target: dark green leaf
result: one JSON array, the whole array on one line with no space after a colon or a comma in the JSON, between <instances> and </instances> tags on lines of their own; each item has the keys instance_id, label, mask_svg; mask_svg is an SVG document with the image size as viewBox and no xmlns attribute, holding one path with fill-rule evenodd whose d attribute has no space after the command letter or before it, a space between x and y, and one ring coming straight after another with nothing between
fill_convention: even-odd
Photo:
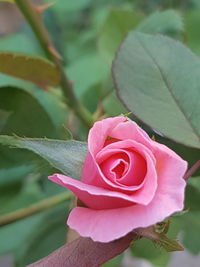
<instances>
[{"instance_id":1,"label":"dark green leaf","mask_svg":"<svg viewBox=\"0 0 200 267\"><path fill-rule=\"evenodd\" d=\"M22 180L22 178L29 174L30 173L34 171L35 167L34 165L29 164L23 165L13 166L9 168L1 168L0 171L0 185L6 185L11 183L15 183Z\"/></svg>"},{"instance_id":2,"label":"dark green leaf","mask_svg":"<svg viewBox=\"0 0 200 267\"><path fill-rule=\"evenodd\" d=\"M1 52L0 55L0 72L8 75L28 81L32 82L40 86L44 87L51 86L56 87L59 85L60 79L60 75L58 69L50 62L40 57L33 56L22 54L7 52Z\"/></svg>"},{"instance_id":3,"label":"dark green leaf","mask_svg":"<svg viewBox=\"0 0 200 267\"><path fill-rule=\"evenodd\" d=\"M0 143L4 145L8 145L14 147L27 149L39 155L49 162L51 165L65 174L77 179L81 177L82 166L86 157L87 153L87 144L82 142L74 141L65 141L49 139L37 139L23 138L7 136L0 136Z\"/></svg>"},{"instance_id":4,"label":"dark green leaf","mask_svg":"<svg viewBox=\"0 0 200 267\"><path fill-rule=\"evenodd\" d=\"M0 131L1 131L6 123L6 122L8 118L11 114L11 112L3 110L0 109Z\"/></svg>"},{"instance_id":5,"label":"dark green leaf","mask_svg":"<svg viewBox=\"0 0 200 267\"><path fill-rule=\"evenodd\" d=\"M2 87L0 90L0 109L2 109L12 113L8 118L2 130L2 134L15 134L24 136L35 137L45 136L50 137L54 137L58 136L58 129L56 129L56 120L55 116L58 115L57 121L60 122L60 113L57 111L61 111L62 116L62 110L60 110L55 106L55 114L51 116L52 112L49 112L50 106L53 111L51 103L57 104L55 99L55 102L51 101L51 97L47 93L47 98L44 100L45 94L40 94L41 98L43 97L43 100L38 100L39 96L35 97L34 98L32 93L27 92L24 90L13 87ZM43 106L39 103L43 102Z\"/></svg>"},{"instance_id":6,"label":"dark green leaf","mask_svg":"<svg viewBox=\"0 0 200 267\"><path fill-rule=\"evenodd\" d=\"M29 95L35 99L42 107L43 111L40 110L40 107L36 108L32 107L32 106L27 99L16 99L15 103L16 102L23 102L24 107L32 118L36 113L41 115L37 115L38 119L37 125L40 120L40 116L43 117L42 113L46 112L49 118L50 118L56 129L60 129L65 120L67 111L67 110L64 104L61 100L61 98L57 92L53 90L49 91L41 90L35 85L25 81L16 79L12 77L6 75L0 74L0 87L3 87L0 90L7 90L8 92L4 93L8 99L7 102L5 99L0 105L0 107L5 106L7 110L10 105L5 103L13 102L11 109L13 111L13 106L17 106L17 103L14 104L12 92L11 94L10 89L4 87L13 87L18 89L12 89L13 91L18 90L19 92L23 90ZM41 133L40 136L52 136L45 133ZM33 111L31 112L28 111L29 107ZM34 132L32 136L37 137ZM27 135L26 131L24 134L22 135ZM3 99L4 95L0 97ZM36 128L41 128L41 126L39 127ZM11 95L9 95L9 91ZM44 122L41 124L45 124ZM34 126L36 129L35 125Z\"/></svg>"},{"instance_id":7,"label":"dark green leaf","mask_svg":"<svg viewBox=\"0 0 200 267\"><path fill-rule=\"evenodd\" d=\"M113 75L118 95L123 102L135 115L153 128L172 139L189 146L200 148L200 103L199 105L200 93L199 87L200 79L200 63L199 59L180 43L169 38L161 36L153 36L137 32L130 32L119 50L113 65Z\"/></svg>"}]
</instances>

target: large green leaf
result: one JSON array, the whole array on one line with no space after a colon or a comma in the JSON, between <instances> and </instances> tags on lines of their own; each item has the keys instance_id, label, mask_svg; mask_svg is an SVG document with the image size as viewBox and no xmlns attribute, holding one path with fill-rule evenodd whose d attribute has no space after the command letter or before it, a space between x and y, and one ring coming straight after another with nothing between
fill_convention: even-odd
<instances>
[{"instance_id":1,"label":"large green leaf","mask_svg":"<svg viewBox=\"0 0 200 267\"><path fill-rule=\"evenodd\" d=\"M200 80L200 60L184 46L180 43L169 38L160 35L154 36L137 32L130 32L118 52L113 65L113 76L118 95L128 109L132 111L135 115L153 128L159 131L171 139L189 146L200 148L200 92L199 88Z\"/></svg>"},{"instance_id":2,"label":"large green leaf","mask_svg":"<svg viewBox=\"0 0 200 267\"><path fill-rule=\"evenodd\" d=\"M184 27L183 24L182 18L181 16L177 11L173 10L166 10L164 11L157 11L153 13L150 15L145 19L137 26L137 30L146 33L163 33L167 34L172 33L170 34L182 32Z\"/></svg>"},{"instance_id":3,"label":"large green leaf","mask_svg":"<svg viewBox=\"0 0 200 267\"><path fill-rule=\"evenodd\" d=\"M0 143L4 145L8 145L14 147L27 149L39 155L49 162L51 165L65 174L77 179L81 177L82 166L86 157L87 153L87 144L83 142L73 141L65 141L49 139L39 139L23 138L7 136L0 136Z\"/></svg>"},{"instance_id":4,"label":"large green leaf","mask_svg":"<svg viewBox=\"0 0 200 267\"><path fill-rule=\"evenodd\" d=\"M43 87L50 86L56 87L59 85L60 79L60 75L58 69L50 62L40 57L32 56L23 54L7 52L1 52L0 55L0 72L4 74L10 75L24 80L32 82L38 85Z\"/></svg>"}]
</instances>

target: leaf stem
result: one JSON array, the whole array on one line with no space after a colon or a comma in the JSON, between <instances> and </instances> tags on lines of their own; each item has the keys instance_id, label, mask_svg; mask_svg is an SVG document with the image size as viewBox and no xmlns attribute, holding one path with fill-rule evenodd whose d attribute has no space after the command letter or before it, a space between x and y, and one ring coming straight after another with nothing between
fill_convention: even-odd
<instances>
[{"instance_id":1,"label":"leaf stem","mask_svg":"<svg viewBox=\"0 0 200 267\"><path fill-rule=\"evenodd\" d=\"M0 226L2 226L6 225L33 215L37 213L41 212L47 209L57 205L67 200L71 199L71 198L73 195L69 192L64 192L52 197L50 197L37 203L35 203L25 208L22 208L4 215L0 216Z\"/></svg>"},{"instance_id":2,"label":"leaf stem","mask_svg":"<svg viewBox=\"0 0 200 267\"><path fill-rule=\"evenodd\" d=\"M91 114L82 104L78 99L75 94L72 88L72 85L63 69L61 58L56 50L53 45L47 30L46 29L44 23L42 22L41 15L33 5L30 0L15 0L15 2L18 7L31 27L47 58L55 63L59 71L61 76L61 80L60 85L67 104L75 113L87 127L91 127L94 121L94 120Z\"/></svg>"},{"instance_id":3,"label":"leaf stem","mask_svg":"<svg viewBox=\"0 0 200 267\"><path fill-rule=\"evenodd\" d=\"M183 178L186 180L192 176L197 170L199 167L200 169L200 160L198 160L185 174Z\"/></svg>"}]
</instances>

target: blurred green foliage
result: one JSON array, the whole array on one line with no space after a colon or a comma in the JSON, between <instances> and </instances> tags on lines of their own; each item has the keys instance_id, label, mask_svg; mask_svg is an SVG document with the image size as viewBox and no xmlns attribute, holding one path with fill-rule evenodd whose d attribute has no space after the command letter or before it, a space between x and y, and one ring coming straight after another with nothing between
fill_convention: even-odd
<instances>
[{"instance_id":1,"label":"blurred green foliage","mask_svg":"<svg viewBox=\"0 0 200 267\"><path fill-rule=\"evenodd\" d=\"M74 87L77 96L92 113L98 112L105 116L113 116L128 112L117 98L113 87L110 70L112 61L117 49L129 30L136 30L144 32L165 34L182 41L198 55L200 54L200 39L199 35L200 19L200 4L198 0L151 0L147 1L143 0L78 0L74 1L66 0L58 0L55 4L45 11L43 18L57 49L63 58L65 69ZM24 137L47 137L67 140L70 136L65 128L69 128L76 139L86 140L87 131L77 118L72 115L65 105L59 88L49 88L45 90L36 85L1 74L0 79L0 133L10 135L15 134ZM0 213L5 214L59 193L63 189L46 180L47 175L52 174L52 168L43 160L30 152L1 146L0 151ZM16 266L21 267L47 255L65 242L66 231L65 222L70 204L68 203L0 228L0 255L11 253L14 257ZM193 178L187 187L186 198L186 208L192 211L172 220L172 231L179 223L179 229L183 234L183 245L194 254L200 252L200 244L198 236L200 229L199 217L200 213L200 183L192 182L199 178ZM24 23L17 32L0 38L0 51L17 52L45 57L28 25ZM132 251L134 256L147 259L156 266L165 266L169 260L170 254L161 250L156 250L154 246L144 239L136 242ZM140 122L145 129L159 141L170 146L189 162L190 166L199 158L199 151L191 148L187 150L184 146L168 140ZM104 266L119 266L123 257L120 256Z\"/></svg>"}]
</instances>

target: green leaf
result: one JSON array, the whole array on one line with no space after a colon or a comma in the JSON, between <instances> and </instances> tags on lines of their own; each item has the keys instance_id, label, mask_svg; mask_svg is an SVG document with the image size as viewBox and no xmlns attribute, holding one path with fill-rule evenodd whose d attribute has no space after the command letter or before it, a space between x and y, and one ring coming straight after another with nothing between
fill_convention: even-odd
<instances>
[{"instance_id":1,"label":"green leaf","mask_svg":"<svg viewBox=\"0 0 200 267\"><path fill-rule=\"evenodd\" d=\"M8 119L11 114L11 112L5 110L1 110L0 108L0 132L2 130Z\"/></svg>"},{"instance_id":2,"label":"green leaf","mask_svg":"<svg viewBox=\"0 0 200 267\"><path fill-rule=\"evenodd\" d=\"M118 52L113 65L113 76L118 95L128 109L132 111L135 115L143 121L169 138L189 146L200 148L200 107L199 103L200 95L199 85L200 81L200 63L199 59L180 43L164 36L154 36L137 32L130 32Z\"/></svg>"},{"instance_id":3,"label":"green leaf","mask_svg":"<svg viewBox=\"0 0 200 267\"><path fill-rule=\"evenodd\" d=\"M194 178L192 177L188 179L187 184L186 191L185 204L185 208L188 209L190 210L188 211L200 211L200 204L199 206L200 200L200 177L196 177Z\"/></svg>"},{"instance_id":4,"label":"green leaf","mask_svg":"<svg viewBox=\"0 0 200 267\"><path fill-rule=\"evenodd\" d=\"M199 34L200 16L200 9L192 9L194 10L188 10L184 12L184 13L185 33L187 42L187 44L196 54L200 55L200 38ZM200 6L198 7L200 8Z\"/></svg>"},{"instance_id":5,"label":"green leaf","mask_svg":"<svg viewBox=\"0 0 200 267\"><path fill-rule=\"evenodd\" d=\"M114 92L113 92L108 95L103 102L103 108L107 115L108 114L110 116L117 116L121 114L125 114L128 113L127 109L123 106L117 98Z\"/></svg>"},{"instance_id":6,"label":"green leaf","mask_svg":"<svg viewBox=\"0 0 200 267\"><path fill-rule=\"evenodd\" d=\"M34 227L27 237L28 242L23 242L16 252L16 259L17 263L21 266L25 266L42 258L46 256L61 246L66 243L66 225L65 223L68 210L66 203L64 203L54 208L47 212L43 213L43 218L36 227ZM45 223L48 221L48 224Z\"/></svg>"},{"instance_id":7,"label":"green leaf","mask_svg":"<svg viewBox=\"0 0 200 267\"><path fill-rule=\"evenodd\" d=\"M56 87L59 85L60 79L60 75L58 69L49 61L40 57L33 56L22 54L17 53L1 52L0 55L0 62L1 60L0 71L1 73L5 74L18 78L35 83L36 84L43 87L50 86Z\"/></svg>"},{"instance_id":8,"label":"green leaf","mask_svg":"<svg viewBox=\"0 0 200 267\"><path fill-rule=\"evenodd\" d=\"M82 96L86 91L86 90L95 85L101 81L106 77L108 71L108 67L100 57L94 54L89 54L86 56L84 56L75 61L66 68L66 72L67 72L69 77L72 82L76 92L78 96Z\"/></svg>"},{"instance_id":9,"label":"green leaf","mask_svg":"<svg viewBox=\"0 0 200 267\"><path fill-rule=\"evenodd\" d=\"M4 36L1 38L0 39L0 51L11 52L25 53L33 56L37 54L37 55L44 56L44 53L37 41L34 35L30 32L29 34L22 32L18 32L10 35Z\"/></svg>"},{"instance_id":10,"label":"green leaf","mask_svg":"<svg viewBox=\"0 0 200 267\"><path fill-rule=\"evenodd\" d=\"M169 227L169 221L164 221L152 226L151 226L147 228L139 228L135 230L135 233L142 237L148 238L149 239L157 245L161 247L167 251L168 252L176 251L180 251L184 250L182 246L174 239L172 239L166 236L167 231L168 233Z\"/></svg>"},{"instance_id":11,"label":"green leaf","mask_svg":"<svg viewBox=\"0 0 200 267\"><path fill-rule=\"evenodd\" d=\"M100 267L120 267L122 266L123 254L121 254L117 256L105 263Z\"/></svg>"},{"instance_id":12,"label":"green leaf","mask_svg":"<svg viewBox=\"0 0 200 267\"><path fill-rule=\"evenodd\" d=\"M160 248L161 247L155 246L155 245L151 240L144 238L143 238L139 240L133 243L133 244L131 247L131 251L134 256L140 258L145 259L152 263L154 267L155 266L163 266L161 267L167 266L168 263L170 258L170 254Z\"/></svg>"},{"instance_id":13,"label":"green leaf","mask_svg":"<svg viewBox=\"0 0 200 267\"><path fill-rule=\"evenodd\" d=\"M109 63L113 60L114 56L115 53L118 47L128 32L130 30L134 29L137 25L143 18L144 16L142 13L134 11L124 10L118 9L114 9L109 12L109 13L105 21L100 30L100 32L98 42L98 46L100 51L104 57Z\"/></svg>"},{"instance_id":14,"label":"green leaf","mask_svg":"<svg viewBox=\"0 0 200 267\"><path fill-rule=\"evenodd\" d=\"M58 127L54 118L57 114L58 117L57 120L60 121L60 115L58 111L56 100L51 102L52 104L55 103L55 114L51 116L51 112L48 112L47 108L51 109L53 110L51 105L50 105L51 95L40 93L38 93L37 98L32 96L37 94L36 92L33 94L22 89L17 88L13 87L0 87L0 109L5 110L12 113L8 118L1 132L3 134L14 134L32 137L39 137L41 136L54 137L58 136L56 126ZM39 95L43 98L39 100ZM44 103L43 106L39 103ZM44 99L44 97L45 96L48 98Z\"/></svg>"},{"instance_id":15,"label":"green leaf","mask_svg":"<svg viewBox=\"0 0 200 267\"><path fill-rule=\"evenodd\" d=\"M8 145L14 147L27 149L39 155L49 162L51 165L65 174L77 179L81 177L82 166L86 157L87 153L87 144L83 142L73 141L65 141L49 139L39 139L23 138L7 136L0 136L0 143L4 145Z\"/></svg>"},{"instance_id":16,"label":"green leaf","mask_svg":"<svg viewBox=\"0 0 200 267\"><path fill-rule=\"evenodd\" d=\"M0 74L0 90L1 95L1 90L5 90L9 92L2 92L1 98L5 97L8 100L1 101L4 103L0 103L0 108L5 105L5 109L15 110L14 106L18 106L17 102L24 102L23 107L26 111L31 120L33 120L35 113L38 117L37 124L38 124L40 120L43 116L42 114L47 113L48 117L50 117L46 119L46 122L50 119L56 129L59 130L65 122L66 118L67 110L58 93L53 91L54 90L48 91L39 89L37 86L28 82L10 77L6 75ZM15 105L13 100L13 91L24 91L26 92L23 94L18 93L15 97L16 97ZM37 104L41 105L44 111L41 111L41 107L33 107L30 101L35 101L39 102ZM31 135L29 135L25 132L21 134L30 136L39 137L35 134L36 128L33 124L31 128L35 128ZM32 100L24 99L17 95L27 95L28 99L28 95L33 98ZM43 132L39 135L48 137L53 136ZM41 126L46 124L45 122L42 122L42 125L40 126L37 125L37 129L42 128ZM12 104L10 109L9 102L13 103ZM14 87L11 89L5 88L6 87ZM30 113L28 109L32 110ZM23 120L19 123L22 124Z\"/></svg>"},{"instance_id":17,"label":"green leaf","mask_svg":"<svg viewBox=\"0 0 200 267\"><path fill-rule=\"evenodd\" d=\"M176 11L174 10L167 10L163 11L155 11L157 12L151 14L138 25L136 29L141 32L154 34L155 33L171 34L176 33L183 31L184 27L181 15Z\"/></svg>"},{"instance_id":18,"label":"green leaf","mask_svg":"<svg viewBox=\"0 0 200 267\"><path fill-rule=\"evenodd\" d=\"M0 255L15 251L16 250L20 248L23 243L27 242L27 236L33 231L36 226L38 230L38 224L40 221L43 214L39 214L25 219L25 220L20 221L0 228L0 239L5 241L4 242L0 242Z\"/></svg>"},{"instance_id":19,"label":"green leaf","mask_svg":"<svg viewBox=\"0 0 200 267\"><path fill-rule=\"evenodd\" d=\"M22 186L17 190L13 189L13 191L10 195L7 191L7 190L11 190L12 186L8 187L2 187L1 190L1 200L0 215L6 214L15 210L26 207L29 205L42 199L44 194L35 179L31 178L33 179L25 180ZM8 199L8 194L9 194L9 198Z\"/></svg>"},{"instance_id":20,"label":"green leaf","mask_svg":"<svg viewBox=\"0 0 200 267\"><path fill-rule=\"evenodd\" d=\"M165 235L161 234L163 235L159 235L159 239L155 241L154 242L158 245L165 249L168 252L178 251L182 251L184 250L182 246L175 240L174 239L170 239Z\"/></svg>"},{"instance_id":21,"label":"green leaf","mask_svg":"<svg viewBox=\"0 0 200 267\"><path fill-rule=\"evenodd\" d=\"M34 171L35 167L33 164L21 164L23 165L13 166L9 168L4 168L0 169L0 185L6 185L11 183L15 183L22 180L22 178L26 176L30 173Z\"/></svg>"},{"instance_id":22,"label":"green leaf","mask_svg":"<svg viewBox=\"0 0 200 267\"><path fill-rule=\"evenodd\" d=\"M62 16L63 15L64 17L64 13L66 16L66 12L73 12L78 11L82 9L86 8L90 5L91 1L92 0L85 0L71 1L67 2L64 0L58 0L60 1L56 1L55 5L52 8L52 9ZM50 0L45 0L46 3L53 2Z\"/></svg>"},{"instance_id":23,"label":"green leaf","mask_svg":"<svg viewBox=\"0 0 200 267\"><path fill-rule=\"evenodd\" d=\"M200 239L198 234L196 234L200 232L200 223L199 225L200 217L200 212L198 211L190 211L179 217L174 217L174 220L176 220L182 232L183 238L183 243L184 247L194 254L198 254L200 251Z\"/></svg>"}]
</instances>

